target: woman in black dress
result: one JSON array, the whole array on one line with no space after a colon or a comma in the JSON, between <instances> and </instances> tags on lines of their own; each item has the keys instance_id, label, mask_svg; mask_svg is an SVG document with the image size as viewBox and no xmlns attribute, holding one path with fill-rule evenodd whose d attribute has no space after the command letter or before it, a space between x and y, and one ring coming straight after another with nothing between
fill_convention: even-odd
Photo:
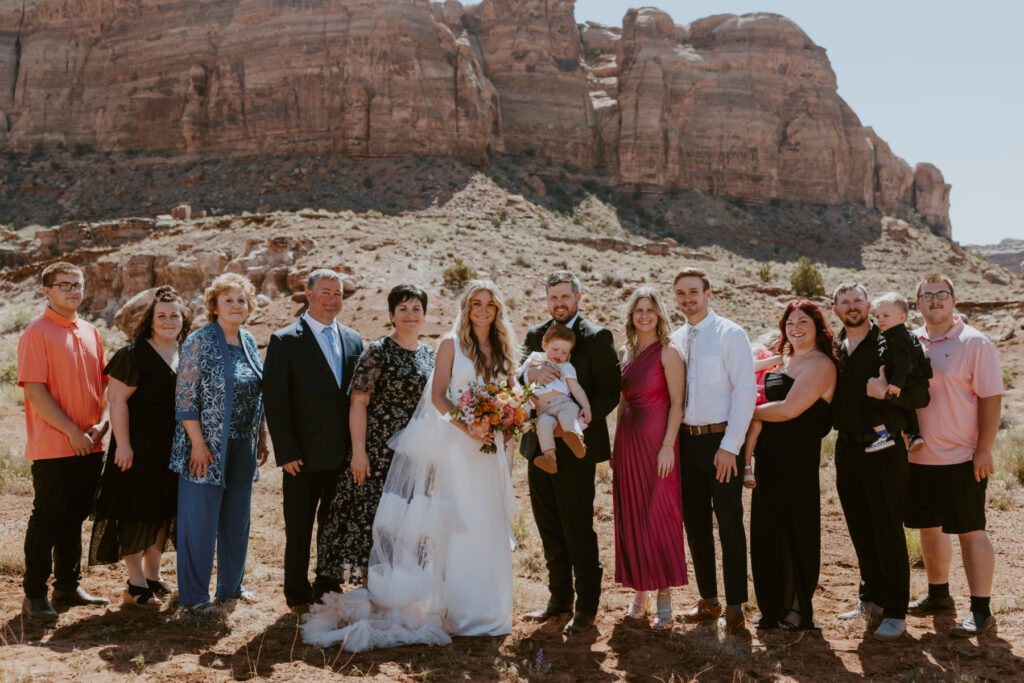
<instances>
[{"instance_id":1,"label":"woman in black dress","mask_svg":"<svg viewBox=\"0 0 1024 683\"><path fill-rule=\"evenodd\" d=\"M350 431L352 440L351 471L341 473L318 547L318 565L325 575L349 584L365 583L370 551L373 545L372 530L375 515L394 452L387 445L388 440L407 425L416 408L434 366L435 349L417 341L427 308L427 294L414 285L402 284L392 289L388 296L389 313L394 332L369 344L357 364L351 383Z\"/></svg>"},{"instance_id":2,"label":"woman in black dress","mask_svg":"<svg viewBox=\"0 0 1024 683\"><path fill-rule=\"evenodd\" d=\"M761 617L757 628L819 628L813 619L812 597L818 582L820 559L820 505L819 476L821 441L830 428L831 402L836 382L837 366L833 336L826 324L820 307L805 298L788 304L780 322L780 339L777 352L783 356L783 368L766 374L765 385L767 402L755 408L754 419L764 423L755 450L755 476L757 485L753 492L751 514L751 560L754 586Z\"/></svg>"},{"instance_id":3,"label":"woman in black dress","mask_svg":"<svg viewBox=\"0 0 1024 683\"><path fill-rule=\"evenodd\" d=\"M131 335L132 341L114 354L103 372L109 377L108 396L113 437L107 454L105 470L98 490L89 556L89 565L114 564L124 557L128 573L128 582L123 597L124 604L158 609L162 603L160 599L175 589L161 578L161 558L169 539L174 539L177 498L177 475L168 469L174 427L176 374L179 346L189 332L190 322L186 306L172 286L159 287Z\"/></svg>"}]
</instances>

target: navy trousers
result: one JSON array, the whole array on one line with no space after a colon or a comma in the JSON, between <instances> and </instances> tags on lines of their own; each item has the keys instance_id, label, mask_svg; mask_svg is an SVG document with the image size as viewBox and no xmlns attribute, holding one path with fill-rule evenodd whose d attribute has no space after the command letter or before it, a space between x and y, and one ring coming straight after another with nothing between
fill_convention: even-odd
<instances>
[{"instance_id":1,"label":"navy trousers","mask_svg":"<svg viewBox=\"0 0 1024 683\"><path fill-rule=\"evenodd\" d=\"M215 549L217 557L217 580L216 599L221 600L236 598L241 592L249 538L252 483L256 465L255 448L250 439L230 439L228 445L224 470L224 486L198 484L179 476L177 531L177 578L180 605L193 606L209 601L209 585L212 574Z\"/></svg>"}]
</instances>

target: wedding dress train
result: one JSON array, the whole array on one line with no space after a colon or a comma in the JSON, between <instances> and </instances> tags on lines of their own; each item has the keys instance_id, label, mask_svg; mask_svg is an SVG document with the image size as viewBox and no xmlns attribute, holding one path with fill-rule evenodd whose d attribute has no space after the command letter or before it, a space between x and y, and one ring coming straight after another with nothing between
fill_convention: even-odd
<instances>
[{"instance_id":1,"label":"wedding dress train","mask_svg":"<svg viewBox=\"0 0 1024 683\"><path fill-rule=\"evenodd\" d=\"M512 631L513 585L509 518L517 512L503 442L495 455L480 452L481 443L448 422L434 407L430 398L432 376L410 423L389 442L395 453L373 524L374 543L369 560L367 587L344 593L329 593L303 617L302 634L305 643L325 648L340 642L345 650L352 652L417 643L437 645L451 643L451 636L502 635ZM456 344L448 396L453 403L470 384L481 382L471 361Z\"/></svg>"}]
</instances>

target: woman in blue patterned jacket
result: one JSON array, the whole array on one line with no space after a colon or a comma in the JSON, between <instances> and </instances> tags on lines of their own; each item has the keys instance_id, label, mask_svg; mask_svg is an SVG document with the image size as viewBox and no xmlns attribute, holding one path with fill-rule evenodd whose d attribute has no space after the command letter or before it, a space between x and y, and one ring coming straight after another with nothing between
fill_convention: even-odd
<instances>
[{"instance_id":1,"label":"woman in blue patterned jacket","mask_svg":"<svg viewBox=\"0 0 1024 683\"><path fill-rule=\"evenodd\" d=\"M177 423L169 468L178 473L177 574L180 604L200 613L215 612L220 608L208 598L216 546L218 571L216 597L218 601L237 599L252 603L257 598L242 587L249 535L252 485L269 453L262 403L262 362L254 337L241 327L255 304L255 291L251 282L241 275L229 273L218 276L205 291L204 298L210 323L190 335L181 348L175 401Z\"/></svg>"}]
</instances>

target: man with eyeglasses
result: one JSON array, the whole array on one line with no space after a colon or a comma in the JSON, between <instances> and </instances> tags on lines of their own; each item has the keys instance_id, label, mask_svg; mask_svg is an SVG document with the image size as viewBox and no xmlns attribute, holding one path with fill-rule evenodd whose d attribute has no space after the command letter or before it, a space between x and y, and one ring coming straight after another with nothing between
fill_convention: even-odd
<instances>
[{"instance_id":1,"label":"man with eyeglasses","mask_svg":"<svg viewBox=\"0 0 1024 683\"><path fill-rule=\"evenodd\" d=\"M921 546L929 587L927 594L909 604L910 615L956 614L955 605L949 592L948 581L952 553L951 534L959 537L970 594L970 612L966 619L952 628L951 636L968 637L996 630L996 623L989 606L995 559L993 546L985 528L985 494L988 478L994 472L992 448L999 425L1003 387L1000 362L994 345L987 337L954 313L956 298L952 280L940 274L928 274L917 287L917 303L926 323L915 331L930 358L934 375L930 385L931 404L917 411L926 445L911 455L907 498L906 527L920 529Z\"/></svg>"},{"instance_id":2,"label":"man with eyeglasses","mask_svg":"<svg viewBox=\"0 0 1024 683\"><path fill-rule=\"evenodd\" d=\"M48 303L44 313L24 330L18 345L18 385L24 388L27 432L26 457L33 462L31 468L34 492L33 509L26 529L23 615L43 622L56 621L58 616L47 596L47 582L52 572L54 578L53 601L73 605L108 605L109 599L89 595L79 584L81 576L81 536L83 520L88 516L102 467L103 439L108 427L105 398L104 351L98 330L76 314L83 300L84 284L82 269L68 262L57 262L47 267L42 274L42 291Z\"/></svg>"},{"instance_id":3,"label":"man with eyeglasses","mask_svg":"<svg viewBox=\"0 0 1024 683\"><path fill-rule=\"evenodd\" d=\"M897 396L890 394L879 356L880 330L867 316L871 305L865 288L857 282L843 282L834 290L833 310L844 326L837 336L840 371L833 401L833 421L838 434L835 450L836 486L860 568L860 601L855 609L840 615L843 620L863 616L875 627L873 637L883 641L895 641L904 635L909 589L909 563L903 525L908 467L907 452L902 439L896 439L894 446L873 453L866 450L876 439L872 415L880 416L889 433L898 434L906 429L905 411L928 404L928 391L923 385L910 384Z\"/></svg>"}]
</instances>

